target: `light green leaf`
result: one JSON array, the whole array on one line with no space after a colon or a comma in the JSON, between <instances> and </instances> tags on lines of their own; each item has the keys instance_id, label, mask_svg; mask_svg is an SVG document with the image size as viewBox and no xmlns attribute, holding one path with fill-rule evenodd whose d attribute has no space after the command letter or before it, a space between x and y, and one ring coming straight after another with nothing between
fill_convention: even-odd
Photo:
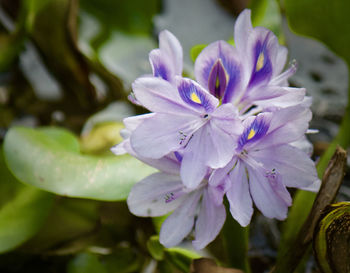
<instances>
[{"instance_id":1,"label":"light green leaf","mask_svg":"<svg viewBox=\"0 0 350 273\"><path fill-rule=\"evenodd\" d=\"M189 272L190 267L192 260L197 259L202 257L199 254L191 250L184 248L178 247L166 248L160 244L158 235L155 235L150 237L150 238L147 242L147 247L151 255L155 260L165 262L163 265L166 268L168 268L168 262L183 272Z\"/></svg>"},{"instance_id":2,"label":"light green leaf","mask_svg":"<svg viewBox=\"0 0 350 273\"><path fill-rule=\"evenodd\" d=\"M350 43L350 36L346 34L350 33L350 24L348 16L350 8L350 1L336 0L331 1L325 0L285 0L285 5L288 21L292 29L298 33L312 37L313 37L325 43L332 50L337 54L345 59L349 64L350 58L350 53L349 49Z\"/></svg>"},{"instance_id":3,"label":"light green leaf","mask_svg":"<svg viewBox=\"0 0 350 273\"><path fill-rule=\"evenodd\" d=\"M221 233L222 238L226 256L227 256L229 266L234 268L241 269L247 273L251 272L248 259L249 235L249 227L242 227L236 220L231 217L227 217ZM230 216L229 205L226 199L225 202L226 212Z\"/></svg>"},{"instance_id":4,"label":"light green leaf","mask_svg":"<svg viewBox=\"0 0 350 273\"><path fill-rule=\"evenodd\" d=\"M26 27L28 31L32 31L35 18L35 16L52 0L27 0L23 2L23 7L25 10L27 18L26 19Z\"/></svg>"},{"instance_id":5,"label":"light green leaf","mask_svg":"<svg viewBox=\"0 0 350 273\"><path fill-rule=\"evenodd\" d=\"M147 242L147 247L149 251L153 258L159 261L163 260L164 256L164 246L160 244L159 240L159 236L155 235L151 237L150 238Z\"/></svg>"},{"instance_id":6,"label":"light green leaf","mask_svg":"<svg viewBox=\"0 0 350 273\"><path fill-rule=\"evenodd\" d=\"M195 61L196 60L198 56L201 52L207 45L208 44L198 44L200 45L196 45L191 48L190 53L191 58L194 63Z\"/></svg>"},{"instance_id":7,"label":"light green leaf","mask_svg":"<svg viewBox=\"0 0 350 273\"><path fill-rule=\"evenodd\" d=\"M87 253L82 253L73 258L69 263L67 272L70 273L107 273L107 271L103 264L99 261L97 256L93 254Z\"/></svg>"},{"instance_id":8,"label":"light green leaf","mask_svg":"<svg viewBox=\"0 0 350 273\"><path fill-rule=\"evenodd\" d=\"M250 3L250 7L252 11L252 23L254 27L258 26L262 26L272 31L278 37L280 37L281 32L282 16L281 16L278 4L276 0L251 0Z\"/></svg>"},{"instance_id":9,"label":"light green leaf","mask_svg":"<svg viewBox=\"0 0 350 273\"><path fill-rule=\"evenodd\" d=\"M123 122L102 122L95 125L88 134L82 135L81 140L81 152L89 154L101 154L106 152L110 153L109 148L115 145L123 140L119 133L124 127Z\"/></svg>"},{"instance_id":10,"label":"light green leaf","mask_svg":"<svg viewBox=\"0 0 350 273\"><path fill-rule=\"evenodd\" d=\"M126 273L141 272L141 268L143 263L143 258L140 254L139 252L135 251L135 249L128 247L117 247L112 254L108 255L106 255L103 259L104 264L105 262L106 267L110 273L115 272L122 273Z\"/></svg>"},{"instance_id":11,"label":"light green leaf","mask_svg":"<svg viewBox=\"0 0 350 273\"><path fill-rule=\"evenodd\" d=\"M194 252L190 250L178 247L173 247L175 248L169 248L165 250L166 255L169 260L172 264L183 272L188 273L193 259L197 259L202 257L201 256L195 252Z\"/></svg>"},{"instance_id":12,"label":"light green leaf","mask_svg":"<svg viewBox=\"0 0 350 273\"><path fill-rule=\"evenodd\" d=\"M101 200L108 200L113 201L126 199L131 187L137 182L155 170L128 155L118 156L108 156L102 157L80 154L74 147L70 132L62 129L54 128L55 132L54 138L50 128L43 130L37 130L29 128L16 127L9 130L5 138L4 145L4 149L6 162L9 168L18 179L23 182L47 191L66 196L87 198Z\"/></svg>"},{"instance_id":13,"label":"light green leaf","mask_svg":"<svg viewBox=\"0 0 350 273\"><path fill-rule=\"evenodd\" d=\"M3 157L2 150L0 150L0 172L1 176L0 185L0 253L10 251L23 243L35 235L42 225L47 217L50 211L53 199L52 195L29 186L26 186L18 182L12 175L5 165Z\"/></svg>"},{"instance_id":14,"label":"light green leaf","mask_svg":"<svg viewBox=\"0 0 350 273\"><path fill-rule=\"evenodd\" d=\"M99 220L98 211L98 202L96 201L82 199L60 198L53 207L50 214L45 223L37 234L30 240L26 244L22 246L22 250L26 252L37 253L49 251L50 254L61 255L65 255L75 253L83 250L92 240L92 235L95 230Z\"/></svg>"}]
</instances>

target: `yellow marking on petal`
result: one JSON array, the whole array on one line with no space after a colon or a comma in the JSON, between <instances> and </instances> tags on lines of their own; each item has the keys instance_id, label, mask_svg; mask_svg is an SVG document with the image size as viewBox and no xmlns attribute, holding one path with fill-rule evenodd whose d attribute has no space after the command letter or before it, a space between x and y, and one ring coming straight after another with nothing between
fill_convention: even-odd
<instances>
[{"instance_id":1,"label":"yellow marking on petal","mask_svg":"<svg viewBox=\"0 0 350 273\"><path fill-rule=\"evenodd\" d=\"M264 54L262 51L259 55L256 66L256 71L257 71L261 70L264 64L264 58L265 60Z\"/></svg>"},{"instance_id":2,"label":"yellow marking on petal","mask_svg":"<svg viewBox=\"0 0 350 273\"><path fill-rule=\"evenodd\" d=\"M192 92L191 95L191 100L196 103L201 104L202 103L200 99L196 93L194 92Z\"/></svg>"},{"instance_id":3,"label":"yellow marking on petal","mask_svg":"<svg viewBox=\"0 0 350 273\"><path fill-rule=\"evenodd\" d=\"M220 84L220 81L218 76L217 75L216 80L215 87L218 88L219 88Z\"/></svg>"},{"instance_id":4,"label":"yellow marking on petal","mask_svg":"<svg viewBox=\"0 0 350 273\"><path fill-rule=\"evenodd\" d=\"M254 137L256 133L254 129L251 129L248 135L247 140L249 140Z\"/></svg>"}]
</instances>

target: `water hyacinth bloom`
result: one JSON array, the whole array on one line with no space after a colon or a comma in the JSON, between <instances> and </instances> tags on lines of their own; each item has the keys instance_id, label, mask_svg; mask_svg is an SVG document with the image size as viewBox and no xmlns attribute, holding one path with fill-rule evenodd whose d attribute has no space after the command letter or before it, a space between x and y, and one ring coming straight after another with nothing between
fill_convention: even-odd
<instances>
[{"instance_id":1,"label":"water hyacinth bloom","mask_svg":"<svg viewBox=\"0 0 350 273\"><path fill-rule=\"evenodd\" d=\"M292 200L287 187L311 190L318 190L319 182L314 164L307 154L298 147L308 148L305 136L311 116L310 108L311 100L305 97L305 88L288 88L287 78L295 72L295 65L283 72L287 57L287 49L280 45L272 32L264 28L253 28L250 21L250 10L245 10L237 19L235 27L235 47L224 41L213 42L200 53L195 63L195 74L197 81L182 77L182 48L177 39L168 30L159 34L159 48L152 51L149 56L153 74L136 79L132 86L135 102L153 113L123 119L126 128L121 132L124 141L111 149L116 154L128 153L161 171L145 178L133 187L127 201L130 210L134 215L155 217L172 213L164 222L160 234L160 242L167 247L175 246L194 230L194 248L202 249L217 236L226 218L223 197L226 193L232 216L244 227L250 223L253 212L253 203L268 218L285 219Z\"/></svg>"},{"instance_id":2,"label":"water hyacinth bloom","mask_svg":"<svg viewBox=\"0 0 350 273\"><path fill-rule=\"evenodd\" d=\"M308 126L308 122L311 118L311 113L308 108L301 106L294 106L274 112L262 113L244 120L244 131L240 137L235 155L228 165L223 168L215 170L209 180L210 184L214 186L224 183L227 190L226 195L230 204L230 210L233 217L244 227L249 224L253 211L253 201L259 210L267 217L282 220L286 218L288 209L292 201L286 187L293 187L300 188L317 190L319 183L314 163L307 154L290 144L304 136Z\"/></svg>"},{"instance_id":3,"label":"water hyacinth bloom","mask_svg":"<svg viewBox=\"0 0 350 273\"><path fill-rule=\"evenodd\" d=\"M296 72L296 65L294 64L282 74L287 58L287 49L279 44L276 36L270 31L262 27L252 27L250 17L250 10L244 10L239 16L236 21L234 35L235 47L224 41L218 41L211 44L204 49L199 55L195 63L195 75L198 82L224 103L233 103L243 112L252 106L260 106L262 110L267 107L286 107L298 104L302 101L305 95L305 89L301 88L292 88L288 87L287 79Z\"/></svg>"},{"instance_id":4,"label":"water hyacinth bloom","mask_svg":"<svg viewBox=\"0 0 350 273\"><path fill-rule=\"evenodd\" d=\"M219 105L218 100L194 81L188 79L177 77L176 86L160 78L144 77L136 80L133 85L133 89L136 99L145 107L155 114L143 121L132 133L130 137L130 142L135 153L142 157L157 159L176 151L182 151L183 155L180 174L183 182L188 188L195 188L200 184L207 172L207 168L219 168L225 166L233 156L234 148L237 144L237 138L241 133L243 129L237 110L232 104Z\"/></svg>"},{"instance_id":5,"label":"water hyacinth bloom","mask_svg":"<svg viewBox=\"0 0 350 273\"><path fill-rule=\"evenodd\" d=\"M192 243L196 249L202 249L214 239L220 231L225 221L226 215L225 208L223 204L223 200L224 190L221 185L212 187L208 183L209 172L195 189L189 189L184 186L179 175L182 155L178 153L171 153L159 159L151 159L140 157L134 152L130 144L130 133L140 124L141 120L149 118L147 115L141 118L129 118L126 122L127 128L123 130L123 134L124 140L121 145L113 146L112 151L117 154L129 153L137 158L161 171L153 174L145 178L133 186L127 200L129 210L135 215L143 217L155 217L165 215L172 212L162 225L160 233L160 242L167 247L172 247L178 245L189 233L190 235L194 227L194 235L195 239Z\"/></svg>"},{"instance_id":6,"label":"water hyacinth bloom","mask_svg":"<svg viewBox=\"0 0 350 273\"><path fill-rule=\"evenodd\" d=\"M225 208L222 203L223 191L220 191L220 187L211 187L205 180L195 189L190 190L184 187L179 175L174 175L164 172L159 172L149 176L142 180L133 187L130 193L127 201L129 209L134 215L145 217L153 217L165 215L171 212L173 213L163 222L160 232L160 242L167 247L172 247L178 245L186 236L190 234L194 226L194 235L195 239L192 243L196 249L201 249L214 240L220 231L225 221L226 215ZM215 191L215 193L210 192Z\"/></svg>"}]
</instances>

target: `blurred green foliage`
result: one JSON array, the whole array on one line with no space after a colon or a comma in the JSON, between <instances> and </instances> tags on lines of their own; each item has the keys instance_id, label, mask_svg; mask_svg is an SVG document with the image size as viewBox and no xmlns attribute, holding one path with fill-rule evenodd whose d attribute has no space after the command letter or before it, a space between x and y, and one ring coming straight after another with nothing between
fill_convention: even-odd
<instances>
[{"instance_id":1,"label":"blurred green foliage","mask_svg":"<svg viewBox=\"0 0 350 273\"><path fill-rule=\"evenodd\" d=\"M25 242L37 233L46 219L50 211L54 196L50 194L30 186L26 186L17 181L17 179L10 173L5 164L3 154L1 148L0 155L0 172L1 176L0 191L0 253L6 252L12 250Z\"/></svg>"},{"instance_id":2,"label":"blurred green foliage","mask_svg":"<svg viewBox=\"0 0 350 273\"><path fill-rule=\"evenodd\" d=\"M347 62L350 69L350 56L348 48L350 47L350 35L343 35L350 32L350 24L348 18L348 10L350 10L350 2L339 0L331 1L299 0L285 0L286 15L291 28L298 33L318 39L322 41ZM316 194L310 192L298 191L295 198L287 220L284 225L284 231L280 248L280 252L279 259L281 259L287 251L292 251L291 244L296 237L300 229L312 207ZM350 138L349 134L350 128L350 102L349 104L337 136L319 162L317 167L319 176L321 178L331 157L335 150L337 145L347 148L350 143Z\"/></svg>"},{"instance_id":3,"label":"blurred green foliage","mask_svg":"<svg viewBox=\"0 0 350 273\"><path fill-rule=\"evenodd\" d=\"M154 171L154 169L144 164L129 155L117 156L110 155L104 156L81 155L77 145L78 141L71 133L63 129L51 128L34 129L17 127L10 129L5 138L4 147L5 157L8 165L11 170L18 179L23 182L60 195L75 197L82 197L101 200L125 200L133 184ZM30 160L34 157L37 160Z\"/></svg>"},{"instance_id":4,"label":"blurred green foliage","mask_svg":"<svg viewBox=\"0 0 350 273\"><path fill-rule=\"evenodd\" d=\"M159 273L189 272L191 261L203 255L186 248L164 248L159 242L158 235L160 227L166 216L153 219L153 223L148 219L140 219L130 215L125 201L132 185L155 170L128 155L115 157L109 149L121 140L119 133L124 112L114 120L107 112L91 123L87 119L113 101L126 100L127 88L122 73L132 74L128 70L119 73L108 68L105 58L110 59L109 51L102 56L103 47L109 45L117 57L122 58L125 52L130 50L130 40L137 44L132 52L155 45L153 18L162 11L162 0L120 0L1 0L0 4L13 22L13 29L0 24L0 69L1 99L0 120L2 129L7 131L0 157L0 253L10 252L6 256L0 255L0 271L10 272L15 266L24 272L46 273L57 272L40 265L43 260L55 260L51 257L64 257L60 262L68 273L84 273L141 272L153 267ZM346 14L350 9L350 1L285 0L284 5L287 17L292 29L299 33L321 40L350 64L350 24ZM240 227L232 218L228 217L221 236L214 242L221 250L209 249L220 262L250 272L248 259L249 229ZM20 60L28 49L28 43L38 50L42 66L57 83L63 96L58 101L46 101L39 98L35 88L23 73ZM284 225L279 257L287 251L308 214L313 202L314 193L297 192L288 221ZM275 0L251 0L249 6L252 10L253 25L270 28L283 41L281 8ZM337 137L319 164L319 174L322 174L336 144L349 145L350 118L349 109ZM12 123L20 121L23 116L34 117L36 128L14 127ZM205 45L196 45L190 50L191 59L195 60ZM41 271L31 268L32 259L39 260ZM79 26L84 20L87 36L81 35ZM136 56L127 62L142 66ZM36 125L57 125L61 127L45 127ZM7 257L12 257L16 262L7 262ZM131 111L143 112L135 106ZM84 126L84 130L81 137L77 136ZM90 55L84 46L93 51ZM115 110L123 111L118 105ZM112 39L117 32L118 39ZM115 41L120 47L114 48Z\"/></svg>"}]
</instances>

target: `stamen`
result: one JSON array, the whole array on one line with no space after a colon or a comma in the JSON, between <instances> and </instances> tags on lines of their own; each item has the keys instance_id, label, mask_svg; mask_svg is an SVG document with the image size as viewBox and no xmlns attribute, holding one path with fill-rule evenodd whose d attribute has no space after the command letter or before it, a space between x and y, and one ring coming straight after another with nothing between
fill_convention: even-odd
<instances>
[{"instance_id":1,"label":"stamen","mask_svg":"<svg viewBox=\"0 0 350 273\"><path fill-rule=\"evenodd\" d=\"M171 193L166 194L164 198L165 199L165 203L168 203L176 199L175 195L173 195L175 194L171 192Z\"/></svg>"},{"instance_id":2,"label":"stamen","mask_svg":"<svg viewBox=\"0 0 350 273\"><path fill-rule=\"evenodd\" d=\"M274 168L270 171L266 171L265 176L269 182L273 185L277 185L276 184L278 180L276 179L280 179L279 172L278 174L275 168Z\"/></svg>"},{"instance_id":3,"label":"stamen","mask_svg":"<svg viewBox=\"0 0 350 273\"><path fill-rule=\"evenodd\" d=\"M179 131L180 137L180 145L182 145L187 136L187 134L182 131Z\"/></svg>"}]
</instances>

